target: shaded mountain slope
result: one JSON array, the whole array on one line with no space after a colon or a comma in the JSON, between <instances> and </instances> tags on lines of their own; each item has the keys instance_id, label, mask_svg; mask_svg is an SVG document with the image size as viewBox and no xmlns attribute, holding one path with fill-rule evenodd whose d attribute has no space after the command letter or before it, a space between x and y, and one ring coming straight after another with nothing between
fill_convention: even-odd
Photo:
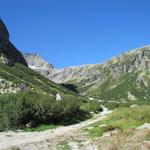
<instances>
[{"instance_id":1,"label":"shaded mountain slope","mask_svg":"<svg viewBox=\"0 0 150 150\"><path fill-rule=\"evenodd\" d=\"M33 71L27 67L28 65L26 61L22 55L13 45L9 40L9 33L5 25L1 19L0 20L0 92L1 94L8 93L16 93L17 91L32 90L38 92L40 92L52 94L56 94L57 92L64 93L73 93L62 86L58 85L51 81L45 78L37 73ZM48 65L47 63L47 67L50 67L49 63ZM43 64L43 63L44 62L40 63ZM37 62L36 65L38 65Z\"/></svg>"},{"instance_id":2,"label":"shaded mountain slope","mask_svg":"<svg viewBox=\"0 0 150 150\"><path fill-rule=\"evenodd\" d=\"M4 63L4 64L12 66L13 65L15 64L13 63L20 63L27 66L27 64L24 58L20 52L19 52L9 40L9 33L5 25L1 19L0 20L0 62Z\"/></svg>"}]
</instances>

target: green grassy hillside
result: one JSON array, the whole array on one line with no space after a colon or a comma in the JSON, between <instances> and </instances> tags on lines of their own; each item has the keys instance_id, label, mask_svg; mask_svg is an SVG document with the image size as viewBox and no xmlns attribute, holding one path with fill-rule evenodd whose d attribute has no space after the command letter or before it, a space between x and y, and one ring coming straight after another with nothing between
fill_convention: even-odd
<instances>
[{"instance_id":1,"label":"green grassy hillside","mask_svg":"<svg viewBox=\"0 0 150 150\"><path fill-rule=\"evenodd\" d=\"M122 76L118 79L117 80L113 80L111 76L109 77L108 78L105 82L95 89L90 88L90 89L85 92L89 93L91 95L107 101L108 100L116 101L127 100L132 100L130 101L139 100L149 100L150 98L150 90L149 86L150 80L149 76L150 72L148 70L146 71L134 71L130 73L128 73Z\"/></svg>"},{"instance_id":2,"label":"green grassy hillside","mask_svg":"<svg viewBox=\"0 0 150 150\"><path fill-rule=\"evenodd\" d=\"M92 125L90 125L94 128L88 128L84 129L89 132L92 137L98 137L102 136L105 132L114 131L112 130L117 130L122 133L128 130L134 130L138 127L144 124L145 123L150 123L150 114L149 109L150 111L150 106L143 105L143 106L132 108L120 108L115 111L107 117L107 118ZM106 126L101 126L101 125L105 125Z\"/></svg>"},{"instance_id":3,"label":"green grassy hillside","mask_svg":"<svg viewBox=\"0 0 150 150\"><path fill-rule=\"evenodd\" d=\"M63 87L63 86L55 84L55 83L47 79L41 75L35 72L23 65L19 64L14 64L16 65L12 67L8 66L7 66L1 63L0 66L0 78L12 82L17 86L20 87L18 86L24 85L25 89L32 89L30 90L35 91L41 93L48 93L54 95L59 92L59 93L66 94L74 94L74 93L66 88Z\"/></svg>"}]
</instances>

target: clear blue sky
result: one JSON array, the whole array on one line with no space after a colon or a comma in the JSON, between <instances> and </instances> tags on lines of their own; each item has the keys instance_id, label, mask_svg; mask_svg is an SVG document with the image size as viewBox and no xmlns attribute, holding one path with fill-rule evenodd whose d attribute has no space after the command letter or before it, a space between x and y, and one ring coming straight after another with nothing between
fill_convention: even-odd
<instances>
[{"instance_id":1,"label":"clear blue sky","mask_svg":"<svg viewBox=\"0 0 150 150\"><path fill-rule=\"evenodd\" d=\"M51 62L58 68L69 66L93 63L99 63L109 59L112 57L130 49L150 44L150 0L0 0L0 15L7 25L13 42L18 49L24 52L34 53L38 53L50 62Z\"/></svg>"}]
</instances>

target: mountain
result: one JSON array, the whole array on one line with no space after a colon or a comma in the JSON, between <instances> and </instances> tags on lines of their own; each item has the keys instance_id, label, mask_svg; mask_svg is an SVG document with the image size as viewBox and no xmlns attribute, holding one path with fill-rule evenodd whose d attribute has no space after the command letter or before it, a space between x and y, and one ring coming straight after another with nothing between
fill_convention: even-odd
<instances>
[{"instance_id":1,"label":"mountain","mask_svg":"<svg viewBox=\"0 0 150 150\"><path fill-rule=\"evenodd\" d=\"M25 59L28 64L28 67L40 73L45 76L49 75L50 73L53 69L54 68L52 64L47 63L42 57L39 56L41 55L35 54L23 53L23 55Z\"/></svg>"},{"instance_id":2,"label":"mountain","mask_svg":"<svg viewBox=\"0 0 150 150\"><path fill-rule=\"evenodd\" d=\"M84 112L80 109L80 105L85 103L87 99L70 90L64 86L57 84L53 82L36 72L28 68L27 62L31 64L28 66L38 70L41 66L43 73L48 74L50 68L51 71L53 67L40 58L38 55L34 55L24 54L26 56L26 60L22 55L13 45L9 40L9 33L5 25L1 19L0 22L0 81L0 131L11 129L25 128L27 126L36 126L43 123L64 124L68 124L74 122L76 117L80 115L85 117L90 114L87 111L81 114L80 112ZM98 104L99 108L101 106Z\"/></svg>"},{"instance_id":3,"label":"mountain","mask_svg":"<svg viewBox=\"0 0 150 150\"><path fill-rule=\"evenodd\" d=\"M27 67L28 65L26 61L30 59L26 58L26 59L22 56L21 52L18 51L9 40L9 33L5 25L1 19L0 21L0 70L0 92L1 94L8 93L15 93L19 91L32 90L38 92L48 93L54 95L56 95L56 93L67 93L67 92L71 94L72 92L62 86L58 85L35 72L31 70L31 69ZM31 60L36 61L36 64L32 63L32 61L28 61L29 62L31 66L35 65L35 68L41 67L46 70L51 68L52 70L52 66L48 64L43 64L45 63L38 55L34 55L24 54L24 56L26 56L30 57L32 59Z\"/></svg>"},{"instance_id":4,"label":"mountain","mask_svg":"<svg viewBox=\"0 0 150 150\"><path fill-rule=\"evenodd\" d=\"M22 55L14 46L9 40L9 33L5 25L1 19L0 20L0 61L3 63L11 66L15 64L13 63L20 63L26 66L27 66L27 64L23 56Z\"/></svg>"},{"instance_id":5,"label":"mountain","mask_svg":"<svg viewBox=\"0 0 150 150\"><path fill-rule=\"evenodd\" d=\"M150 92L149 88L150 78L150 46L146 46L144 47L135 49L122 54L120 56L112 58L112 59L102 64L94 64L86 65L75 67L70 67L62 69L55 69L51 70L47 77L51 80L57 83L73 84L77 89L80 93L91 96L91 97L95 97L106 100L113 100L111 101L120 100L135 100L144 99L146 100L150 98Z\"/></svg>"}]
</instances>

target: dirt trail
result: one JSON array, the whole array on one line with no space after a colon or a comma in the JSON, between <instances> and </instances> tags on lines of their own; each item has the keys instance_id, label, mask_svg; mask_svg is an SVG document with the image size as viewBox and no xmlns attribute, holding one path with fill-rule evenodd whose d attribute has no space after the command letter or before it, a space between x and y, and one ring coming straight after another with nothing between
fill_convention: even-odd
<instances>
[{"instance_id":1,"label":"dirt trail","mask_svg":"<svg viewBox=\"0 0 150 150\"><path fill-rule=\"evenodd\" d=\"M105 118L107 114L104 115L101 114L97 115L93 118L87 120L78 124L68 126L64 127L62 127L55 129L48 130L40 132L4 132L0 133L0 150L8 149L15 146L19 147L20 146L26 144L35 143L44 141L48 139L49 139L52 143L54 139L56 141L60 137L66 135L70 135L74 132L82 128L92 124L96 122Z\"/></svg>"}]
</instances>

